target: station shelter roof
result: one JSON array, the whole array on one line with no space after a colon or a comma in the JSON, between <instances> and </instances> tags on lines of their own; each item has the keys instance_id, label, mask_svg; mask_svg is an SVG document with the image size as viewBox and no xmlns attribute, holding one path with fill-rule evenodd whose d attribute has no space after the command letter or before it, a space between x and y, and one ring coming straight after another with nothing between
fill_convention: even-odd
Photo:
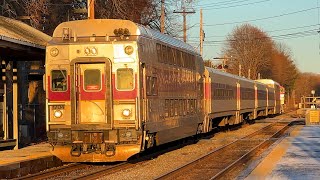
<instances>
[{"instance_id":1,"label":"station shelter roof","mask_svg":"<svg viewBox=\"0 0 320 180\"><path fill-rule=\"evenodd\" d=\"M47 35L44 33L20 21L1 16L0 17L0 58L4 59L13 60L35 60L44 59L45 55L45 47L47 42L51 40L51 36Z\"/></svg>"}]
</instances>

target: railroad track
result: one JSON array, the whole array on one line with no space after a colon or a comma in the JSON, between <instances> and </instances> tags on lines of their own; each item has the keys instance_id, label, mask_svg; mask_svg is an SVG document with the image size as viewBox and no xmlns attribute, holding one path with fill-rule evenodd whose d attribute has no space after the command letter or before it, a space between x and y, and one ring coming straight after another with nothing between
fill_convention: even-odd
<instances>
[{"instance_id":1,"label":"railroad track","mask_svg":"<svg viewBox=\"0 0 320 180\"><path fill-rule=\"evenodd\" d=\"M23 177L17 179L29 180L58 179L90 179L95 179L101 176L101 175L105 175L119 171L130 167L134 165L126 163L121 163L113 165L98 165L86 164L76 163L72 163L67 165L56 168L49 169L49 170L30 175Z\"/></svg>"},{"instance_id":2,"label":"railroad track","mask_svg":"<svg viewBox=\"0 0 320 180\"><path fill-rule=\"evenodd\" d=\"M201 157L168 173L164 174L157 178L158 179L218 179L225 178L227 173L238 167L236 166L241 166L257 153L267 149L271 144L277 140L277 138L283 134L288 127L289 123L281 123L277 122L265 127L251 134L240 139L236 140Z\"/></svg>"}]
</instances>

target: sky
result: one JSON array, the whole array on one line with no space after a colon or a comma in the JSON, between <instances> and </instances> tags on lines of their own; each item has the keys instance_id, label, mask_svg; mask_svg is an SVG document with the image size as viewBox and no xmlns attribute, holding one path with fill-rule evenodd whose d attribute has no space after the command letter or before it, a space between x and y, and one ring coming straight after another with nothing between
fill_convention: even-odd
<instances>
[{"instance_id":1,"label":"sky","mask_svg":"<svg viewBox=\"0 0 320 180\"><path fill-rule=\"evenodd\" d=\"M230 34L235 27L247 23L255 26L267 33L275 41L286 45L290 49L294 61L300 71L305 72L320 73L320 33L316 32L320 30L319 19L319 12L320 0L194 0L192 8L196 13L187 15L188 28L187 37L187 42L195 47L199 48L199 35L200 9L203 8L203 20L205 36L203 57L206 59L211 59L222 56L221 50L228 34Z\"/></svg>"}]
</instances>

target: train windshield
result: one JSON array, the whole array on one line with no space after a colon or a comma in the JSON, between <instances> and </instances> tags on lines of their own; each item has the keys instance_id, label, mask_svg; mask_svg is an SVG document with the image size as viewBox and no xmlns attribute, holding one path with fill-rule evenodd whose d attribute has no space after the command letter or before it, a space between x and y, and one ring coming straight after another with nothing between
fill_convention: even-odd
<instances>
[{"instance_id":1,"label":"train windshield","mask_svg":"<svg viewBox=\"0 0 320 180\"><path fill-rule=\"evenodd\" d=\"M52 70L51 72L52 82L51 87L52 85L52 91L66 91L67 89L67 85L66 72L67 74L66 70Z\"/></svg>"},{"instance_id":2,"label":"train windshield","mask_svg":"<svg viewBox=\"0 0 320 180\"><path fill-rule=\"evenodd\" d=\"M121 68L117 70L117 89L120 90L130 90L134 89L134 82L133 69L129 68Z\"/></svg>"}]
</instances>

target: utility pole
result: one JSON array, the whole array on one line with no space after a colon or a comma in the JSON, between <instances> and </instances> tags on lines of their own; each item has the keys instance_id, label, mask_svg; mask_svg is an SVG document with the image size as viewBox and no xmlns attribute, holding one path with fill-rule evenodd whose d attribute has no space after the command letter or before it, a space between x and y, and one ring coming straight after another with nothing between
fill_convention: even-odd
<instances>
[{"instance_id":1,"label":"utility pole","mask_svg":"<svg viewBox=\"0 0 320 180\"><path fill-rule=\"evenodd\" d=\"M174 13L179 13L183 15L183 30L184 34L183 39L185 43L187 39L187 37L186 37L187 35L187 30L186 19L186 15L188 14L192 14L196 12L194 10L188 11L186 10L185 1L186 0L182 0L182 10L176 11L178 10L174 10Z\"/></svg>"},{"instance_id":2,"label":"utility pole","mask_svg":"<svg viewBox=\"0 0 320 180\"><path fill-rule=\"evenodd\" d=\"M200 53L202 57L203 55L203 43L204 39L203 24L203 18L202 9L200 9Z\"/></svg>"},{"instance_id":3,"label":"utility pole","mask_svg":"<svg viewBox=\"0 0 320 180\"><path fill-rule=\"evenodd\" d=\"M87 0L88 12L88 19L94 19L95 18L94 15L95 17L94 12L94 8L95 0Z\"/></svg>"},{"instance_id":4,"label":"utility pole","mask_svg":"<svg viewBox=\"0 0 320 180\"><path fill-rule=\"evenodd\" d=\"M165 29L165 4L164 6L165 0L161 0L161 22L160 23L161 33L164 33Z\"/></svg>"}]
</instances>

